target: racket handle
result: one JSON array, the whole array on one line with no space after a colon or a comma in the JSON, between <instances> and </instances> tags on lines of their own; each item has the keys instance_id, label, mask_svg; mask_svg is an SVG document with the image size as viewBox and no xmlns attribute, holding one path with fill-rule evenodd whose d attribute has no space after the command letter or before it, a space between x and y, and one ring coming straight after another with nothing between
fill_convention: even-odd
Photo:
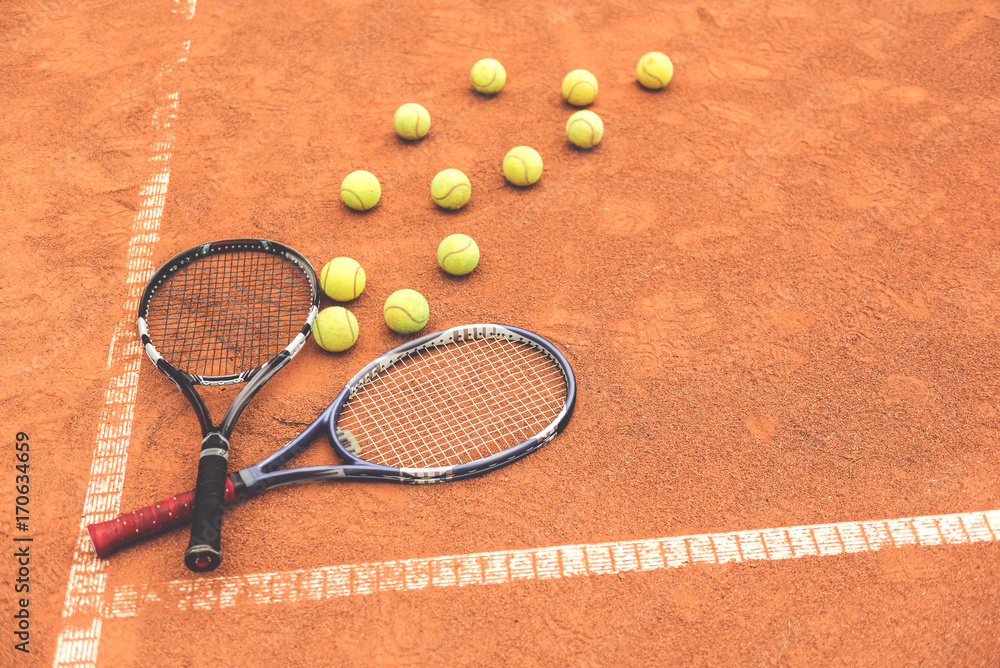
<instances>
[{"instance_id":1,"label":"racket handle","mask_svg":"<svg viewBox=\"0 0 1000 668\"><path fill-rule=\"evenodd\" d=\"M228 464L227 456L228 444L219 434L210 434L203 443L195 492L190 541L184 557L185 564L190 571L203 572L214 570L221 562L221 532Z\"/></svg>"},{"instance_id":2,"label":"racket handle","mask_svg":"<svg viewBox=\"0 0 1000 668\"><path fill-rule=\"evenodd\" d=\"M121 548L139 541L144 538L161 532L190 520L193 514L194 489L107 521L88 525L87 530L97 557L104 558ZM236 502L236 494L232 481L226 480L225 500L227 504Z\"/></svg>"}]
</instances>

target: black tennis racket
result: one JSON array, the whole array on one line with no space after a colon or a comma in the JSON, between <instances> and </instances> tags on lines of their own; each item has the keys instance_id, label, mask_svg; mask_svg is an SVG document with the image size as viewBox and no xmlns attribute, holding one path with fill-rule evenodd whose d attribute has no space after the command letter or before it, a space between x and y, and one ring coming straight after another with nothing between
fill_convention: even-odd
<instances>
[{"instance_id":1,"label":"black tennis racket","mask_svg":"<svg viewBox=\"0 0 1000 668\"><path fill-rule=\"evenodd\" d=\"M560 351L544 338L522 329L492 324L480 324L452 328L416 339L379 357L351 379L330 406L298 436L261 462L227 476L225 503L241 502L277 485L320 480L385 481L408 484L449 482L484 474L523 458L551 440L569 422L577 394L572 369ZM87 527L98 556L103 558L124 546L193 518L193 490L117 518ZM343 465L279 469L324 431Z\"/></svg>"},{"instance_id":2,"label":"black tennis racket","mask_svg":"<svg viewBox=\"0 0 1000 668\"><path fill-rule=\"evenodd\" d=\"M203 437L193 504L192 532L184 563L194 572L216 569L221 560L220 537L225 492L230 432L246 406L263 385L294 356L307 340L318 311L319 293L316 275L308 260L295 251L279 243L250 239L234 239L205 244L176 255L153 275L140 299L138 320L141 341L149 358L186 396L197 413ZM213 425L207 406L194 385L215 386L245 383L218 426Z\"/></svg>"}]
</instances>

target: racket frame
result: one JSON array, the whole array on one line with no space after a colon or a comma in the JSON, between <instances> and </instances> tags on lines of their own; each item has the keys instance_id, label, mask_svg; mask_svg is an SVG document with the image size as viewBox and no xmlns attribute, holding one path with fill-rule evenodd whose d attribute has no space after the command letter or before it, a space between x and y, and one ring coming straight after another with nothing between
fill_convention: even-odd
<instances>
[{"instance_id":1,"label":"racket frame","mask_svg":"<svg viewBox=\"0 0 1000 668\"><path fill-rule=\"evenodd\" d=\"M221 563L221 525L224 506L229 495L227 478L229 438L241 414L254 396L305 345L319 311L320 297L316 272L306 258L292 248L273 241L246 238L222 240L203 244L180 253L159 268L150 279L139 302L137 325L142 346L149 358L163 374L167 376L188 400L195 412L202 431L202 441L194 503L191 538L185 556L185 563L189 569L197 572L213 570ZM173 366L157 349L150 337L146 320L150 301L162 283L189 264L214 254L248 250L269 253L289 260L301 269L309 281L312 300L307 319L293 339L275 356L255 368L225 375L203 375L193 374ZM208 407L194 386L224 386L242 383L246 385L233 400L218 426L214 425Z\"/></svg>"},{"instance_id":2,"label":"racket frame","mask_svg":"<svg viewBox=\"0 0 1000 668\"><path fill-rule=\"evenodd\" d=\"M529 331L511 326L492 324L475 324L456 327L432 333L406 343L384 354L367 365L350 380L323 413L302 432L279 450L258 463L229 475L236 497L242 500L275 486L299 482L336 479L357 481L374 479L405 484L430 484L475 477L517 461L546 444L565 427L573 413L576 397L576 384L572 368L562 352L547 340ZM337 429L337 419L352 396L367 382L416 350L485 337L503 338L528 344L540 351L557 365L566 382L566 398L563 408L551 422L534 436L493 455L471 462L442 467L420 468L400 468L374 464L356 455L348 437ZM284 469L279 468L299 453L324 430L331 445L344 464L337 466L315 466Z\"/></svg>"}]
</instances>

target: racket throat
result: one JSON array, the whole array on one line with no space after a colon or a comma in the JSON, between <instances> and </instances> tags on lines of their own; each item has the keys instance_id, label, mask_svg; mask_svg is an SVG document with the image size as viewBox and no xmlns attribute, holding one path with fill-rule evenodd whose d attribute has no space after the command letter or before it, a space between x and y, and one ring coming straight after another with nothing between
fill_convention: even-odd
<instances>
[{"instance_id":1,"label":"racket throat","mask_svg":"<svg viewBox=\"0 0 1000 668\"><path fill-rule=\"evenodd\" d=\"M218 456L224 458L228 463L229 455L229 441L220 431L213 431L204 436L201 446L200 459L208 457Z\"/></svg>"},{"instance_id":2,"label":"racket throat","mask_svg":"<svg viewBox=\"0 0 1000 668\"><path fill-rule=\"evenodd\" d=\"M229 478L233 485L237 501L241 502L251 497L255 496L269 487L267 480L266 480L252 467L230 474Z\"/></svg>"},{"instance_id":3,"label":"racket throat","mask_svg":"<svg viewBox=\"0 0 1000 668\"><path fill-rule=\"evenodd\" d=\"M228 480L232 490L232 497L227 496L226 501L227 505L231 503L240 504L259 494L267 488L267 486L264 481L248 482L247 471L232 472L228 476ZM227 487L227 494L229 490Z\"/></svg>"}]
</instances>

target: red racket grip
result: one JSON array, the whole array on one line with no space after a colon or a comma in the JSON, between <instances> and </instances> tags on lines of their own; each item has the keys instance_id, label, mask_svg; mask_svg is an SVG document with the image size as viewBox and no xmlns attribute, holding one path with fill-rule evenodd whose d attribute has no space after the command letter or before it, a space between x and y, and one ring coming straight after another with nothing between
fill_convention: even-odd
<instances>
[{"instance_id":1,"label":"red racket grip","mask_svg":"<svg viewBox=\"0 0 1000 668\"><path fill-rule=\"evenodd\" d=\"M191 490L108 521L88 525L87 530L98 557L104 558L121 548L190 520L193 514L194 490ZM236 496L232 481L227 477L226 481L224 503L228 505L235 502Z\"/></svg>"}]
</instances>

